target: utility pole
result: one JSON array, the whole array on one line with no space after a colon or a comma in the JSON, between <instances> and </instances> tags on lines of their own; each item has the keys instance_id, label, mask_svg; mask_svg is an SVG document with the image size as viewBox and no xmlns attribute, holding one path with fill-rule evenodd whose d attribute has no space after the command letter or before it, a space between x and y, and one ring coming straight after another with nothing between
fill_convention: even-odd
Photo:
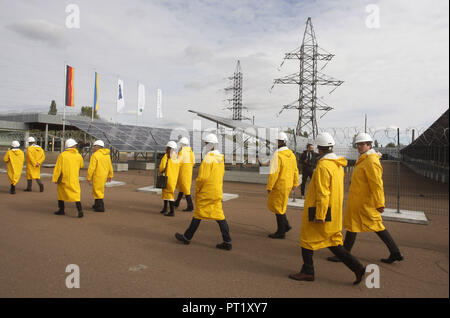
<instances>
[{"instance_id":1,"label":"utility pole","mask_svg":"<svg viewBox=\"0 0 450 318\"><path fill-rule=\"evenodd\" d=\"M241 70L240 62L238 59L236 66L233 76L232 76L227 79L232 80L232 86L225 88L225 92L232 91L233 97L227 100L231 103L231 106L226 108L232 111L232 120L238 120L242 121L243 117L242 116L242 109L246 108L242 106L242 88L243 76Z\"/></svg>"},{"instance_id":2,"label":"utility pole","mask_svg":"<svg viewBox=\"0 0 450 318\"><path fill-rule=\"evenodd\" d=\"M335 79L320 72L326 65L319 69L318 61L324 61L329 62L334 56L318 46L310 16L307 20L301 47L289 53L286 53L280 68L286 60L299 60L299 72L281 78L275 79L272 88L276 84L293 84L298 85L299 94L299 98L290 104L284 105L279 114L285 109L298 109L299 115L296 131L296 135L301 135L305 130L314 140L318 134L317 117L317 111L325 111L325 113L333 109L323 101L317 98L317 85L339 86L344 82ZM330 93L334 91L335 87Z\"/></svg>"}]
</instances>

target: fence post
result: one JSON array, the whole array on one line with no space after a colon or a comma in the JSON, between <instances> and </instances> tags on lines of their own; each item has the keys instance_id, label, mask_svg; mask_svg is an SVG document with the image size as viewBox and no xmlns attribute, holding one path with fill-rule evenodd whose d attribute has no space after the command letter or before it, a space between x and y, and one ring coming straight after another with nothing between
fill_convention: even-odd
<instances>
[{"instance_id":1,"label":"fence post","mask_svg":"<svg viewBox=\"0 0 450 318\"><path fill-rule=\"evenodd\" d=\"M398 155L397 162L397 213L400 213L400 130L401 129L397 128L397 137L398 141L397 148L397 157Z\"/></svg>"},{"instance_id":2,"label":"fence post","mask_svg":"<svg viewBox=\"0 0 450 318\"><path fill-rule=\"evenodd\" d=\"M158 160L157 150L155 150L154 153L154 160L155 164L154 169L154 188L156 188L157 179L158 171L159 171Z\"/></svg>"}]
</instances>

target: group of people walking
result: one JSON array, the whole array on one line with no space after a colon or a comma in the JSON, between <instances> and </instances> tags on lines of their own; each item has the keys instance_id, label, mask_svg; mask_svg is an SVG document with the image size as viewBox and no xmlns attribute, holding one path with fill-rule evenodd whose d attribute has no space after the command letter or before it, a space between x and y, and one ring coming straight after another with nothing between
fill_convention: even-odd
<instances>
[{"instance_id":1,"label":"group of people walking","mask_svg":"<svg viewBox=\"0 0 450 318\"><path fill-rule=\"evenodd\" d=\"M346 206L343 214L344 182L344 168L348 161L343 157L339 157L332 151L335 144L333 137L327 133L321 133L315 141L319 153L314 153L313 145L308 145L307 151L299 158L303 166L301 193L305 198L300 235L300 241L303 263L300 272L288 275L292 279L302 281L314 281L313 255L315 250L327 248L335 255L327 259L333 262L343 262L355 275L354 285L360 283L365 273L365 268L351 252L358 232L375 232L388 247L390 256L380 261L390 264L403 259L403 255L383 224L381 214L384 210L385 204L382 176L383 169L380 163L380 154L372 149L372 139L369 134L361 133L356 136L355 143L360 155L354 168ZM225 172L224 157L218 150L218 140L215 134L207 134L203 139L206 153L200 165L195 185L194 203L191 196L192 173L195 162L195 156L186 137L181 138L179 142L169 141L166 146L166 152L160 163L158 171L167 177L166 185L162 190L163 208L160 212L166 216L173 216L184 194L187 204L186 212L193 212L193 216L190 224L183 234L175 232L175 238L186 245L190 243L202 220L217 220L224 242L216 245L218 249L232 250L232 241L222 207L223 189L223 177ZM268 209L276 215L277 230L267 236L273 239L285 239L285 235L291 228L286 215L290 192L300 185L296 156L287 146L287 135L281 131L277 138L278 148L273 155L266 189L268 194L267 203ZM66 150L59 155L54 169L52 181L58 184L58 210L55 214L64 216L64 202L76 202L79 217L83 216L80 199L79 171L83 166L83 159L76 148L77 142L69 138L65 144ZM87 180L93 182L94 210L104 212L104 188L107 181L111 181L113 174L109 150L104 148L104 143L99 140L94 143L94 153L90 161ZM12 194L22 171L24 156L19 143L15 141L3 160L7 162ZM32 179L39 180L39 168L46 157L29 140L31 145L27 151L27 190L31 190ZM310 177L310 184L305 194L306 179ZM343 241L342 225L347 232ZM179 190L175 201L175 189ZM43 192L42 183L38 182ZM30 162L30 174L28 167Z\"/></svg>"}]
</instances>

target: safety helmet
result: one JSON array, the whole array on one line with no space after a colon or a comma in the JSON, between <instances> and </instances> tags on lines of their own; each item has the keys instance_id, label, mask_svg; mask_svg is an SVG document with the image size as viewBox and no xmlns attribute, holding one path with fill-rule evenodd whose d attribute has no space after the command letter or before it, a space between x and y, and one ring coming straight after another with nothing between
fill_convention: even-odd
<instances>
[{"instance_id":1,"label":"safety helmet","mask_svg":"<svg viewBox=\"0 0 450 318\"><path fill-rule=\"evenodd\" d=\"M211 133L207 135L206 135L204 139L204 142L209 143L218 144L218 140L216 135L212 133Z\"/></svg>"},{"instance_id":2,"label":"safety helmet","mask_svg":"<svg viewBox=\"0 0 450 318\"><path fill-rule=\"evenodd\" d=\"M34 137L29 137L27 140L28 143L35 143L36 141Z\"/></svg>"},{"instance_id":3,"label":"safety helmet","mask_svg":"<svg viewBox=\"0 0 450 318\"><path fill-rule=\"evenodd\" d=\"M101 140L96 140L93 145L96 146L104 147L104 142Z\"/></svg>"},{"instance_id":4,"label":"safety helmet","mask_svg":"<svg viewBox=\"0 0 450 318\"><path fill-rule=\"evenodd\" d=\"M179 141L179 143L185 145L189 145L189 139L186 137L182 137Z\"/></svg>"},{"instance_id":5,"label":"safety helmet","mask_svg":"<svg viewBox=\"0 0 450 318\"><path fill-rule=\"evenodd\" d=\"M323 132L318 135L315 141L317 145L318 146L325 147L334 146L335 144L335 142L333 138L329 133L325 132Z\"/></svg>"},{"instance_id":6,"label":"safety helmet","mask_svg":"<svg viewBox=\"0 0 450 318\"><path fill-rule=\"evenodd\" d=\"M17 141L12 141L11 146L13 148L19 148L20 147L20 143Z\"/></svg>"},{"instance_id":7,"label":"safety helmet","mask_svg":"<svg viewBox=\"0 0 450 318\"><path fill-rule=\"evenodd\" d=\"M285 132L281 131L278 134L277 140L279 140L287 142L288 140L287 134Z\"/></svg>"},{"instance_id":8,"label":"safety helmet","mask_svg":"<svg viewBox=\"0 0 450 318\"><path fill-rule=\"evenodd\" d=\"M173 149L177 150L177 145L175 141L169 141L166 146L167 147L169 147Z\"/></svg>"},{"instance_id":9,"label":"safety helmet","mask_svg":"<svg viewBox=\"0 0 450 318\"><path fill-rule=\"evenodd\" d=\"M77 142L73 139L69 138L71 139L67 139L65 143L65 147L67 148L71 148L76 145L77 145Z\"/></svg>"},{"instance_id":10,"label":"safety helmet","mask_svg":"<svg viewBox=\"0 0 450 318\"><path fill-rule=\"evenodd\" d=\"M373 142L373 140L369 134L365 133L358 133L355 138L354 144L355 142L355 144L363 142Z\"/></svg>"}]
</instances>

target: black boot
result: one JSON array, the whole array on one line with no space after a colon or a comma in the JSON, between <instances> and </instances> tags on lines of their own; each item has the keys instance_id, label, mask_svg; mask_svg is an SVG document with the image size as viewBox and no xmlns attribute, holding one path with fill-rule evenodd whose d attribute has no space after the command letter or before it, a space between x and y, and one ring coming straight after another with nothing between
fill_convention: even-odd
<instances>
[{"instance_id":1,"label":"black boot","mask_svg":"<svg viewBox=\"0 0 450 318\"><path fill-rule=\"evenodd\" d=\"M179 192L178 195L178 196L175 202L174 203L174 207L177 208L178 208L181 200L183 196L183 192Z\"/></svg>"},{"instance_id":2,"label":"black boot","mask_svg":"<svg viewBox=\"0 0 450 318\"><path fill-rule=\"evenodd\" d=\"M390 234L387 230L382 230L384 231L376 232L376 233L382 240L386 245L388 248L390 252L390 256L386 259L381 259L382 262L386 263L391 264L396 261L401 261L404 259L402 254L401 254L399 249Z\"/></svg>"},{"instance_id":3,"label":"black boot","mask_svg":"<svg viewBox=\"0 0 450 318\"><path fill-rule=\"evenodd\" d=\"M168 201L166 200L164 200L164 206L162 210L161 209L160 213L163 214L167 212Z\"/></svg>"},{"instance_id":4,"label":"black boot","mask_svg":"<svg viewBox=\"0 0 450 318\"><path fill-rule=\"evenodd\" d=\"M53 214L58 215L65 215L64 208L65 208L64 205L64 201L58 200L58 208L60 209Z\"/></svg>"},{"instance_id":5,"label":"black boot","mask_svg":"<svg viewBox=\"0 0 450 318\"><path fill-rule=\"evenodd\" d=\"M104 204L103 199L98 199L96 200L97 202L97 206L95 210L97 212L105 212L104 208Z\"/></svg>"},{"instance_id":6,"label":"black boot","mask_svg":"<svg viewBox=\"0 0 450 318\"><path fill-rule=\"evenodd\" d=\"M344 243L344 248L350 253L355 242L357 233L355 232L353 232L347 231L345 236ZM341 262L343 261L336 256L332 256L327 258L328 261L337 262Z\"/></svg>"},{"instance_id":7,"label":"black boot","mask_svg":"<svg viewBox=\"0 0 450 318\"><path fill-rule=\"evenodd\" d=\"M81 202L76 202L76 206L78 211L78 218L80 218L84 216L82 209Z\"/></svg>"},{"instance_id":8,"label":"black boot","mask_svg":"<svg viewBox=\"0 0 450 318\"><path fill-rule=\"evenodd\" d=\"M16 193L15 190L15 186L11 184L10 190L10 194L15 194Z\"/></svg>"},{"instance_id":9,"label":"black boot","mask_svg":"<svg viewBox=\"0 0 450 318\"><path fill-rule=\"evenodd\" d=\"M283 218L281 214L275 214L276 216L277 226L277 230L275 233L271 234L268 235L268 237L275 239L284 239L285 237L284 223Z\"/></svg>"},{"instance_id":10,"label":"black boot","mask_svg":"<svg viewBox=\"0 0 450 318\"><path fill-rule=\"evenodd\" d=\"M95 209L93 210L97 209L98 205L98 199L95 199L94 206L93 204L92 209Z\"/></svg>"},{"instance_id":11,"label":"black boot","mask_svg":"<svg viewBox=\"0 0 450 318\"><path fill-rule=\"evenodd\" d=\"M172 216L173 218L174 214L174 201L169 201L170 212L168 213L163 214L166 216Z\"/></svg>"},{"instance_id":12,"label":"black boot","mask_svg":"<svg viewBox=\"0 0 450 318\"><path fill-rule=\"evenodd\" d=\"M39 186L40 192L43 192L44 190L44 186L40 180L41 179L38 179L36 180Z\"/></svg>"},{"instance_id":13,"label":"black boot","mask_svg":"<svg viewBox=\"0 0 450 318\"><path fill-rule=\"evenodd\" d=\"M186 195L187 207L187 208L182 211L187 212L191 212L195 209L194 208L192 200L191 195Z\"/></svg>"},{"instance_id":14,"label":"black boot","mask_svg":"<svg viewBox=\"0 0 450 318\"><path fill-rule=\"evenodd\" d=\"M27 188L23 191L27 192L31 192L32 190L32 180L27 180Z\"/></svg>"}]
</instances>

